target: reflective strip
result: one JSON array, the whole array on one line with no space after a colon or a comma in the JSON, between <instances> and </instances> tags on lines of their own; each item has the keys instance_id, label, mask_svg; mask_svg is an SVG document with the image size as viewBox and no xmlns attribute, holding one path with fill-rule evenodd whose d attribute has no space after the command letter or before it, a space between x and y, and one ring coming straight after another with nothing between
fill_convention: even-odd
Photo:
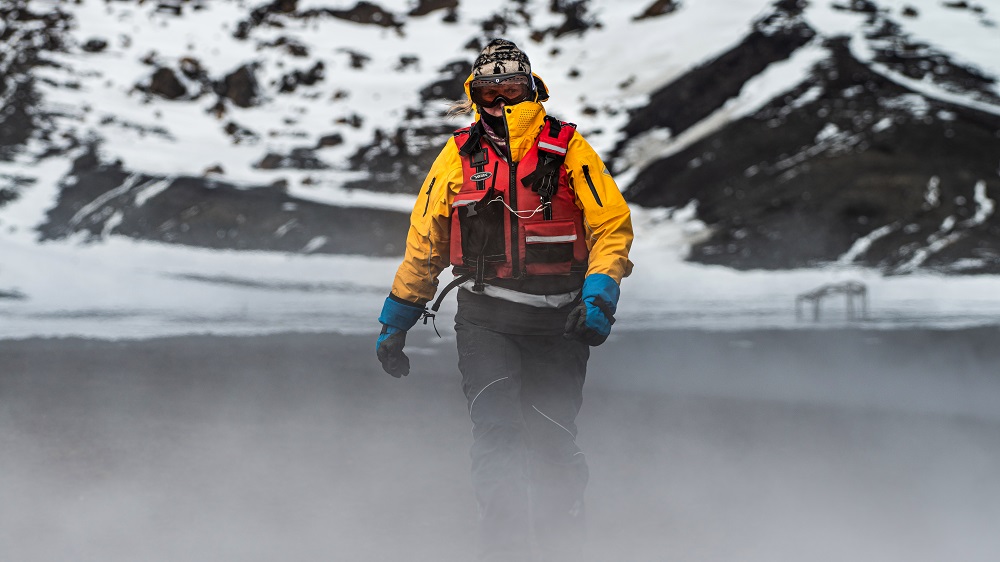
<instances>
[{"instance_id":1,"label":"reflective strip","mask_svg":"<svg viewBox=\"0 0 1000 562\"><path fill-rule=\"evenodd\" d=\"M540 140L538 147L542 149L559 154L564 155L567 153L567 147L563 147L545 142Z\"/></svg>"},{"instance_id":2,"label":"reflective strip","mask_svg":"<svg viewBox=\"0 0 1000 562\"><path fill-rule=\"evenodd\" d=\"M577 240L577 236L574 234L570 235L548 236L526 236L526 242L531 243L571 242Z\"/></svg>"},{"instance_id":3,"label":"reflective strip","mask_svg":"<svg viewBox=\"0 0 1000 562\"><path fill-rule=\"evenodd\" d=\"M559 308L567 305L573 302L579 293L578 291L553 295L536 295L494 286L487 284L482 292L478 292L475 294L481 294L506 301L529 305L538 308ZM475 281L471 279L459 286L464 290L471 291Z\"/></svg>"},{"instance_id":4,"label":"reflective strip","mask_svg":"<svg viewBox=\"0 0 1000 562\"><path fill-rule=\"evenodd\" d=\"M478 201L476 200L457 200L453 202L452 207L467 206L473 204L474 204Z\"/></svg>"},{"instance_id":5,"label":"reflective strip","mask_svg":"<svg viewBox=\"0 0 1000 562\"><path fill-rule=\"evenodd\" d=\"M532 405L532 408L541 415L571 435L575 442L575 435L569 430L564 426L560 424L556 421L539 410L536 406Z\"/></svg>"},{"instance_id":6,"label":"reflective strip","mask_svg":"<svg viewBox=\"0 0 1000 562\"><path fill-rule=\"evenodd\" d=\"M477 393L469 407L470 415L475 402L478 398L486 389L495 384L502 381L507 379L511 377L503 377L488 384L482 389Z\"/></svg>"}]
</instances>

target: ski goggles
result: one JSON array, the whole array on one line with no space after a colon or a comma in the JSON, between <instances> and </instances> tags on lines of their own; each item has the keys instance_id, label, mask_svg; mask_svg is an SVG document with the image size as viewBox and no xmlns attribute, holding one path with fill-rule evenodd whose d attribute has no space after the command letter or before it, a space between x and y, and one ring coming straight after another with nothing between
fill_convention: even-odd
<instances>
[{"instance_id":1,"label":"ski goggles","mask_svg":"<svg viewBox=\"0 0 1000 562\"><path fill-rule=\"evenodd\" d=\"M470 84L470 92L472 101L479 107L484 108L494 107L502 101L506 105L514 105L533 98L534 90L531 78L525 74L506 74L477 79L473 80Z\"/></svg>"}]
</instances>

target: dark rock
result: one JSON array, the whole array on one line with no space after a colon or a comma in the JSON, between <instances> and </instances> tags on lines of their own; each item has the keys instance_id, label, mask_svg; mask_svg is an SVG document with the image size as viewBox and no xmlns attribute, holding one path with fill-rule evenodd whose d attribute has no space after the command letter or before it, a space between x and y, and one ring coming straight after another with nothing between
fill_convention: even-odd
<instances>
[{"instance_id":1,"label":"dark rock","mask_svg":"<svg viewBox=\"0 0 1000 562\"><path fill-rule=\"evenodd\" d=\"M136 206L135 197L143 188L167 178L130 173L115 166L100 165L77 175L74 185L64 184L55 207L48 212L46 223L39 228L43 239L59 239L82 232L96 239L108 233L133 238L220 249L281 251L295 253L306 251L334 254L359 254L375 256L401 256L409 224L408 213L359 208L340 208L292 197L280 189L270 186L236 186L211 177L180 177L172 179L165 189ZM81 214L81 208L100 197L104 197L105 205ZM126 179L132 183L132 189L121 190ZM114 215L116 223L108 223Z\"/></svg>"},{"instance_id":2,"label":"dark rock","mask_svg":"<svg viewBox=\"0 0 1000 562\"><path fill-rule=\"evenodd\" d=\"M280 92L287 93L295 91L300 85L311 86L324 79L324 71L325 67L323 61L318 61L308 70L304 71L300 70L296 70L282 77L279 89Z\"/></svg>"},{"instance_id":3,"label":"dark rock","mask_svg":"<svg viewBox=\"0 0 1000 562\"><path fill-rule=\"evenodd\" d=\"M354 128L360 128L363 123L363 119L360 115L356 114L352 114L345 117L340 117L335 119L335 123L350 126Z\"/></svg>"},{"instance_id":4,"label":"dark rock","mask_svg":"<svg viewBox=\"0 0 1000 562\"><path fill-rule=\"evenodd\" d=\"M354 7L348 10L325 9L321 10L313 10L307 11L304 15L312 15L322 13L341 19L361 24L374 25L385 27L401 28L402 24L396 18L394 14L385 10L378 5L363 1L357 3Z\"/></svg>"},{"instance_id":5,"label":"dark rock","mask_svg":"<svg viewBox=\"0 0 1000 562\"><path fill-rule=\"evenodd\" d=\"M674 12L681 6L677 0L657 0L648 7L640 14L632 18L635 20L641 20L669 14Z\"/></svg>"},{"instance_id":6,"label":"dark rock","mask_svg":"<svg viewBox=\"0 0 1000 562\"><path fill-rule=\"evenodd\" d=\"M878 13L878 6L869 0L851 0L845 4L833 4L834 9L859 13L874 14Z\"/></svg>"},{"instance_id":7,"label":"dark rock","mask_svg":"<svg viewBox=\"0 0 1000 562\"><path fill-rule=\"evenodd\" d=\"M4 68L0 86L0 99L4 99L0 124L0 162L14 158L33 135L45 135L44 130L52 127L48 120L50 110L41 107L41 98L36 89L36 80L32 74L34 67L53 64L44 53L67 50L64 38L69 36L70 16L57 7L37 12L25 1L0 1L0 19L4 24L0 29L0 42L4 46L0 55ZM16 33L19 40L12 41Z\"/></svg>"},{"instance_id":8,"label":"dark rock","mask_svg":"<svg viewBox=\"0 0 1000 562\"><path fill-rule=\"evenodd\" d=\"M917 9L911 6L905 6L902 12L903 17L904 16L913 18L918 17L919 13Z\"/></svg>"},{"instance_id":9,"label":"dark rock","mask_svg":"<svg viewBox=\"0 0 1000 562\"><path fill-rule=\"evenodd\" d=\"M745 269L779 269L814 266L840 259L860 239L882 228L881 236L872 240L868 249L853 256L853 262L893 272L905 272L915 265L946 270L959 263L963 272L1000 271L1000 260L979 242L1000 234L1000 218L994 214L977 224L974 187L981 181L988 192L1000 192L1000 181L996 180L995 156L1000 150L1000 117L927 99L925 110L915 111L908 105L915 94L879 75L853 58L845 40L828 42L831 58L815 68L809 80L753 115L740 120L677 153L649 164L626 190L627 199L648 206L682 207L696 200L698 217L709 225L712 234L692 248L690 260ZM939 191L933 203L928 202L929 183ZM940 230L949 220L955 223L946 233ZM932 245L948 236L948 244Z\"/></svg>"},{"instance_id":10,"label":"dark rock","mask_svg":"<svg viewBox=\"0 0 1000 562\"><path fill-rule=\"evenodd\" d=\"M270 14L295 15L297 8L297 0L274 0L253 10L248 19L238 23L233 35L237 39L244 40L248 38L251 31L256 27L269 20Z\"/></svg>"},{"instance_id":11,"label":"dark rock","mask_svg":"<svg viewBox=\"0 0 1000 562\"><path fill-rule=\"evenodd\" d=\"M419 0L414 8L407 15L415 17L424 16L438 10L447 9L452 11L458 8L459 4L458 0Z\"/></svg>"},{"instance_id":12,"label":"dark rock","mask_svg":"<svg viewBox=\"0 0 1000 562\"><path fill-rule=\"evenodd\" d=\"M440 70L443 77L421 90L420 95L422 102L438 99L453 100L465 99L464 83L472 72L472 64L466 60L459 60L448 64Z\"/></svg>"},{"instance_id":13,"label":"dark rock","mask_svg":"<svg viewBox=\"0 0 1000 562\"><path fill-rule=\"evenodd\" d=\"M294 13L297 9L298 0L275 0L270 5L273 12L289 14Z\"/></svg>"},{"instance_id":14,"label":"dark rock","mask_svg":"<svg viewBox=\"0 0 1000 562\"><path fill-rule=\"evenodd\" d=\"M561 24L542 31L542 36L552 35L557 38L570 34L582 34L592 28L600 28L600 22L589 11L589 0L550 0L550 12L562 15L565 19Z\"/></svg>"},{"instance_id":15,"label":"dark rock","mask_svg":"<svg viewBox=\"0 0 1000 562\"><path fill-rule=\"evenodd\" d=\"M207 74L198 60L192 57L182 57L179 62L179 66L182 73L186 78L193 80L198 80L207 79Z\"/></svg>"},{"instance_id":16,"label":"dark rock","mask_svg":"<svg viewBox=\"0 0 1000 562\"><path fill-rule=\"evenodd\" d=\"M270 170L279 168L283 159L281 155L274 153L268 153L262 160L253 166L256 168Z\"/></svg>"},{"instance_id":17,"label":"dark rock","mask_svg":"<svg viewBox=\"0 0 1000 562\"><path fill-rule=\"evenodd\" d=\"M343 136L337 132L332 134L324 135L318 140L316 148L325 148L330 147L337 146L341 145L344 141Z\"/></svg>"},{"instance_id":18,"label":"dark rock","mask_svg":"<svg viewBox=\"0 0 1000 562\"><path fill-rule=\"evenodd\" d=\"M364 171L370 175L366 179L350 182L345 187L393 193L412 192L418 188L434 160L455 128L449 125L421 127L400 127L391 135L377 129L372 143L362 147L348 159L351 170Z\"/></svg>"},{"instance_id":19,"label":"dark rock","mask_svg":"<svg viewBox=\"0 0 1000 562\"><path fill-rule=\"evenodd\" d=\"M292 150L290 154L285 156L274 153L268 153L261 161L254 165L255 168L272 170L279 169L315 170L328 169L330 166L318 158L311 148L297 148Z\"/></svg>"},{"instance_id":20,"label":"dark rock","mask_svg":"<svg viewBox=\"0 0 1000 562\"><path fill-rule=\"evenodd\" d=\"M309 56L308 47L294 39L284 36L282 36L272 42L265 42L260 44L260 47L283 47L289 55L300 58Z\"/></svg>"},{"instance_id":21,"label":"dark rock","mask_svg":"<svg viewBox=\"0 0 1000 562\"><path fill-rule=\"evenodd\" d=\"M484 33L488 35L505 35L507 31L509 24L505 17L500 14L495 14L482 22L481 27Z\"/></svg>"},{"instance_id":22,"label":"dark rock","mask_svg":"<svg viewBox=\"0 0 1000 562\"><path fill-rule=\"evenodd\" d=\"M96 38L92 38L85 42L81 47L83 51L91 53L98 53L103 51L107 48L108 44L107 40Z\"/></svg>"},{"instance_id":23,"label":"dark rock","mask_svg":"<svg viewBox=\"0 0 1000 562\"><path fill-rule=\"evenodd\" d=\"M983 101L991 103L1000 103L1000 99L995 88L996 78L984 74L976 68L959 64L946 55L921 42L914 41L904 34L901 27L887 18L883 18L872 26L865 38L872 40L872 49L875 53L874 60L897 72L915 80L924 80L937 84L946 90L969 93Z\"/></svg>"},{"instance_id":24,"label":"dark rock","mask_svg":"<svg viewBox=\"0 0 1000 562\"><path fill-rule=\"evenodd\" d=\"M341 52L347 53L350 58L350 64L352 68L359 69L363 69L365 64L367 64L371 59L371 57L359 52L347 49L341 49Z\"/></svg>"},{"instance_id":25,"label":"dark rock","mask_svg":"<svg viewBox=\"0 0 1000 562\"><path fill-rule=\"evenodd\" d=\"M21 193L37 183L37 178L18 176L0 176L0 180L5 184L0 189L0 208L19 198Z\"/></svg>"},{"instance_id":26,"label":"dark rock","mask_svg":"<svg viewBox=\"0 0 1000 562\"><path fill-rule=\"evenodd\" d=\"M230 100L239 107L247 108L256 105L259 93L259 86L256 78L254 65L244 65L228 75L216 84L216 92L221 96Z\"/></svg>"},{"instance_id":27,"label":"dark rock","mask_svg":"<svg viewBox=\"0 0 1000 562\"><path fill-rule=\"evenodd\" d=\"M396 71L404 71L409 68L419 68L419 57L412 55L400 55L399 62L395 68Z\"/></svg>"},{"instance_id":28,"label":"dark rock","mask_svg":"<svg viewBox=\"0 0 1000 562\"><path fill-rule=\"evenodd\" d=\"M224 127L224 131L232 138L234 144L255 144L259 139L259 135L253 131L230 120Z\"/></svg>"},{"instance_id":29,"label":"dark rock","mask_svg":"<svg viewBox=\"0 0 1000 562\"><path fill-rule=\"evenodd\" d=\"M782 11L780 16L788 22L776 28L771 25L777 19L769 15L756 22L754 30L741 43L714 59L694 69L652 94L648 105L633 112L629 121L624 128L627 138L635 137L645 131L658 127L669 129L675 136L709 115L728 100L738 95L746 82L760 73L772 63L787 59L796 50L814 37L815 33L809 26L792 15ZM685 111L676 111L681 106Z\"/></svg>"},{"instance_id":30,"label":"dark rock","mask_svg":"<svg viewBox=\"0 0 1000 562\"><path fill-rule=\"evenodd\" d=\"M159 96L167 99L174 100L185 97L188 93L186 88L179 80L173 70L169 68L161 67L154 72L151 78L147 91L151 94Z\"/></svg>"},{"instance_id":31,"label":"dark rock","mask_svg":"<svg viewBox=\"0 0 1000 562\"><path fill-rule=\"evenodd\" d=\"M158 12L178 16L183 16L183 6L179 0L173 0L171 1L162 1L158 3L156 10Z\"/></svg>"}]
</instances>

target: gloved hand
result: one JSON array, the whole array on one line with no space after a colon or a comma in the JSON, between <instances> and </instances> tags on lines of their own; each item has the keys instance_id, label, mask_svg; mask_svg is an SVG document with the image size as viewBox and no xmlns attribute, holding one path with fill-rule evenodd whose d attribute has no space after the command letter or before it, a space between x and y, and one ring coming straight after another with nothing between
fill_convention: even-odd
<instances>
[{"instance_id":1,"label":"gloved hand","mask_svg":"<svg viewBox=\"0 0 1000 562\"><path fill-rule=\"evenodd\" d=\"M384 324L382 331L377 341L376 352L384 370L394 377L399 378L409 373L409 359L402 350L405 344L406 331L395 328Z\"/></svg>"},{"instance_id":2,"label":"gloved hand","mask_svg":"<svg viewBox=\"0 0 1000 562\"><path fill-rule=\"evenodd\" d=\"M399 378L409 373L409 359L403 352L405 341L406 331L415 325L424 312L424 308L396 299L390 295L385 301L379 320L384 325L376 344L376 354L384 370L394 377Z\"/></svg>"},{"instance_id":3,"label":"gloved hand","mask_svg":"<svg viewBox=\"0 0 1000 562\"><path fill-rule=\"evenodd\" d=\"M568 316L564 331L564 336L569 339L577 339L591 346L598 346L605 342L611 330L611 326L615 321L614 315L620 294L620 288L613 278L604 274L592 274L586 277L581 294L581 302L571 310Z\"/></svg>"}]
</instances>

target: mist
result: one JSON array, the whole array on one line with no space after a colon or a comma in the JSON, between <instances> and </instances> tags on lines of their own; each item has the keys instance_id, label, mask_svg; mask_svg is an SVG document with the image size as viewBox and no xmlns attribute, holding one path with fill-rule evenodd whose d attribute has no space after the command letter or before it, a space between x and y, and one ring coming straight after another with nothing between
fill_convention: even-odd
<instances>
[{"instance_id":1,"label":"mist","mask_svg":"<svg viewBox=\"0 0 1000 562\"><path fill-rule=\"evenodd\" d=\"M383 374L373 354L373 338L327 334L294 334L254 337L196 336L139 341L33 340L0 342L0 556L3 560L198 561L299 560L401 561L474 559L476 514L469 474L470 429L451 336L439 339L418 329L407 344L414 370L400 381ZM578 439L590 462L588 561L745 560L993 561L1000 547L995 531L1000 509L1000 377L997 373L996 327L965 330L822 330L727 332L673 331L619 332L592 353Z\"/></svg>"}]
</instances>

